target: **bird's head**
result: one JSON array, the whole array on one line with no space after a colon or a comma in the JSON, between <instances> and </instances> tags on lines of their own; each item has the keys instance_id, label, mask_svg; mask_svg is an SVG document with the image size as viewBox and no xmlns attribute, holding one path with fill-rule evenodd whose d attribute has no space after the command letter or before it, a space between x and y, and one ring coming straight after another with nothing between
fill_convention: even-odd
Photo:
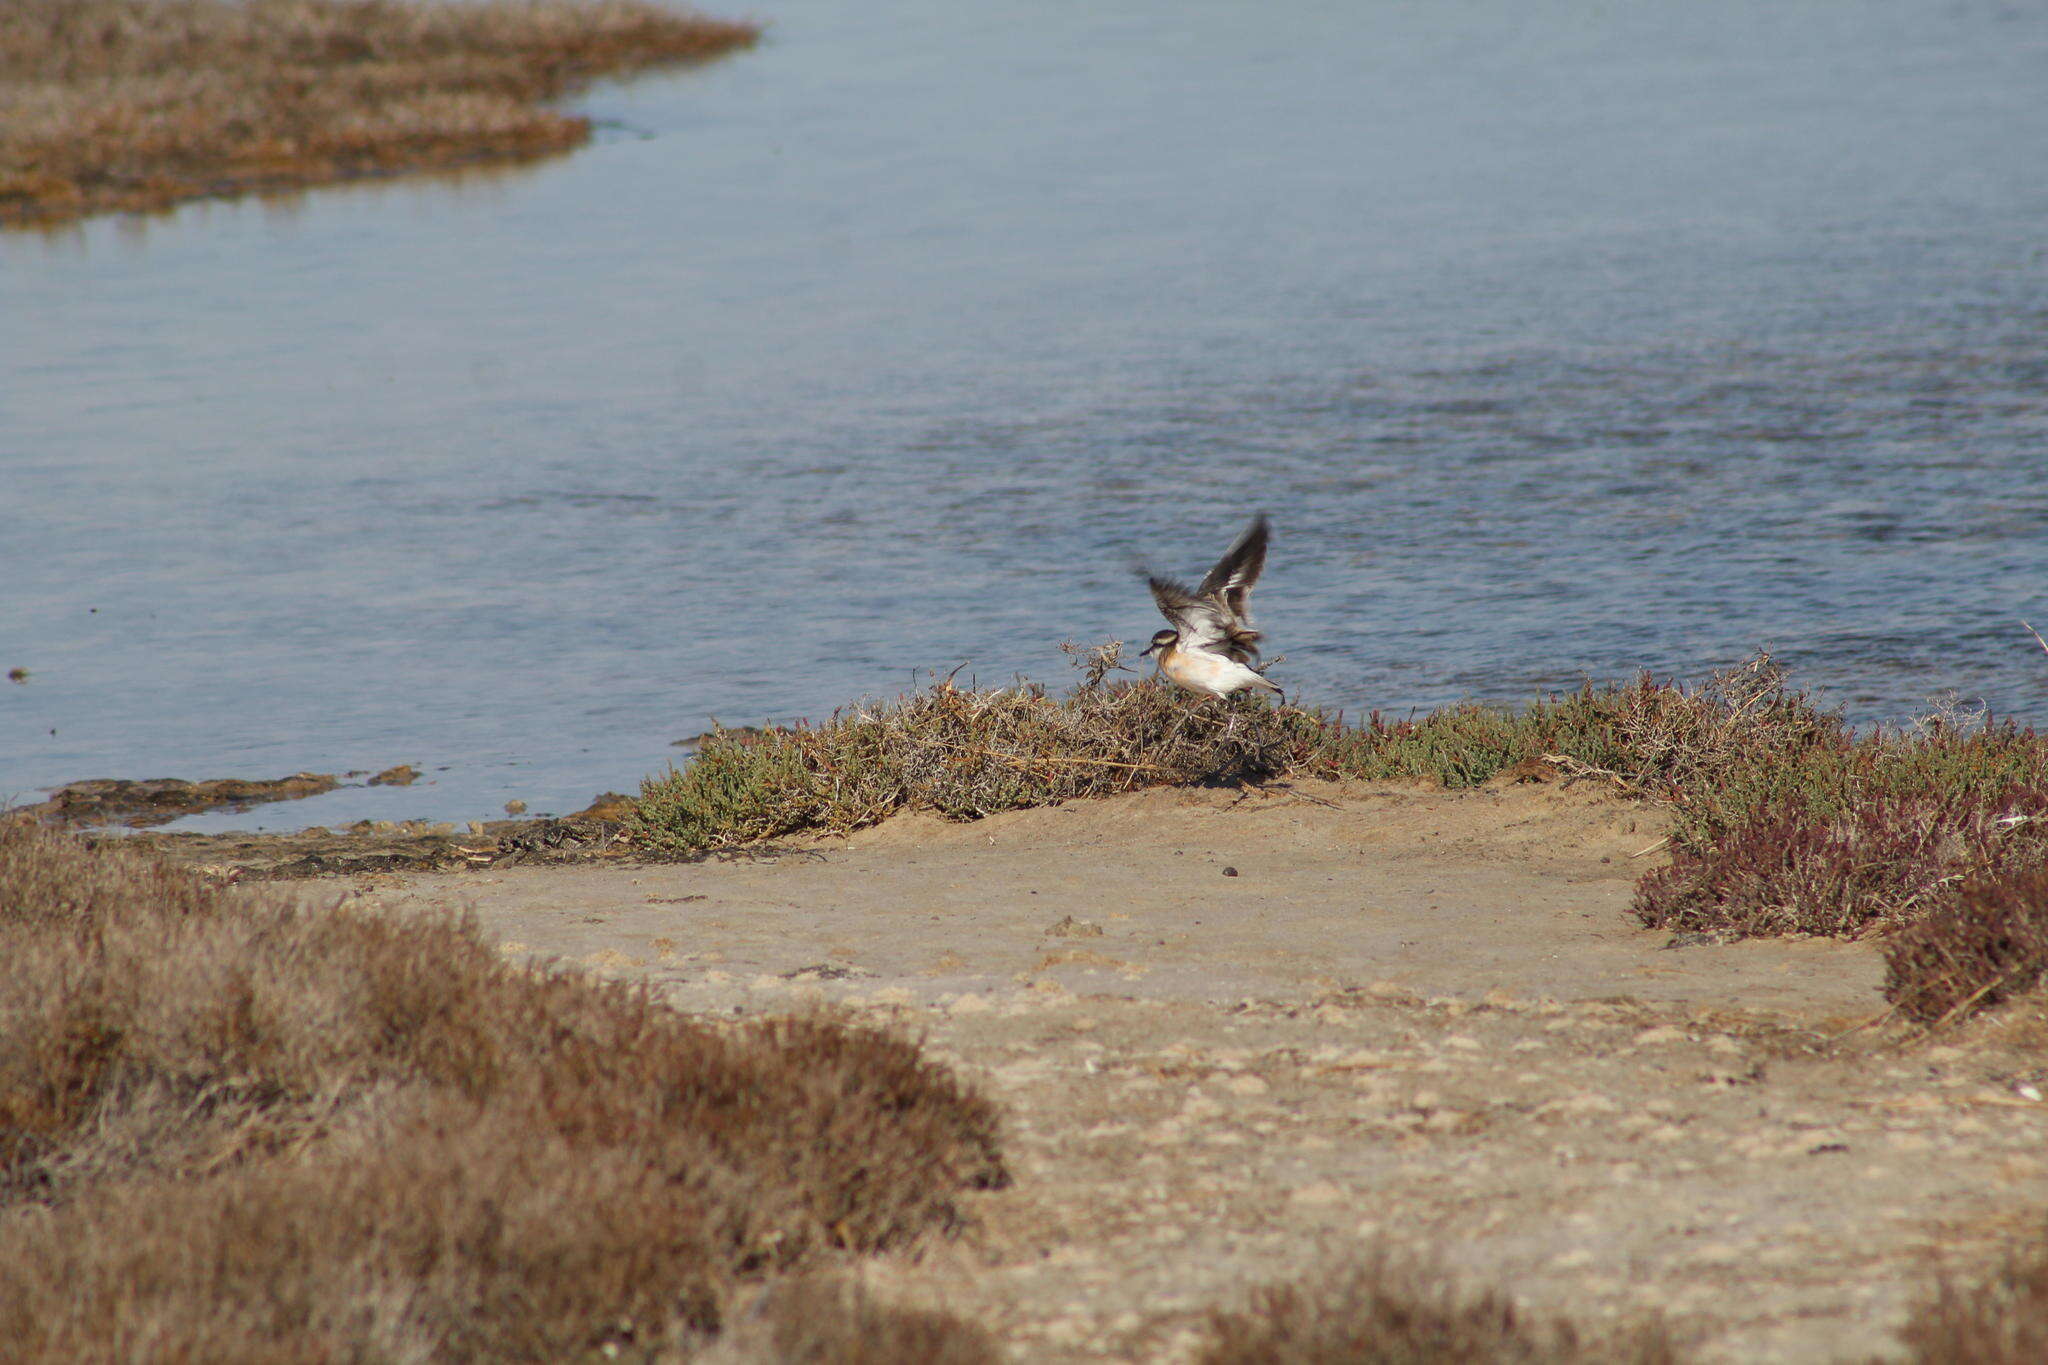
<instances>
[{"instance_id":1,"label":"bird's head","mask_svg":"<svg viewBox=\"0 0 2048 1365\"><path fill-rule=\"evenodd\" d=\"M1141 653L1139 657L1149 657L1157 651L1162 651L1175 644L1178 638L1177 632L1169 629L1163 629L1156 632L1152 638L1150 643Z\"/></svg>"}]
</instances>

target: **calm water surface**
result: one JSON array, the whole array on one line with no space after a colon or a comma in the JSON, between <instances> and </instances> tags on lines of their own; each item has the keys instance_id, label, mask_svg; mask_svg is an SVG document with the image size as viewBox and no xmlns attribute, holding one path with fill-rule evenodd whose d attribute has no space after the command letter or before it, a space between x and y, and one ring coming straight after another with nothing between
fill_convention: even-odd
<instances>
[{"instance_id":1,"label":"calm water surface","mask_svg":"<svg viewBox=\"0 0 2048 1365\"><path fill-rule=\"evenodd\" d=\"M1142 638L1158 625L1132 565L1197 574L1260 507L1278 527L1259 612L1286 682L1311 702L1397 712L1653 671L1693 678L1762 644L1861 721L1907 719L1943 690L2048 722L2048 659L2018 624L2048 611L2048 8L1967 0L1773 0L1773 4L1127 0L1121 4L777 1L761 48L709 68L596 91L583 105L611 128L591 150L514 174L369 186L0 239L0 666L31 669L26 685L0 684L0 799L83 776L231 776L421 764L432 784L361 790L184 827L491 816L510 797L562 812L660 769L705 726L815 715L963 662L983 682L1065 678L1061 639Z\"/></svg>"}]
</instances>

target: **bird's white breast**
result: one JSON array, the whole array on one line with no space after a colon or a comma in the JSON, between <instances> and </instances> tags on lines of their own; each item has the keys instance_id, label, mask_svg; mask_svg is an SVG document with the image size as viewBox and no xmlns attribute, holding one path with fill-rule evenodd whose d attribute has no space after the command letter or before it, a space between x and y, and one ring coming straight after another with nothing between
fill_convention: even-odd
<instances>
[{"instance_id":1,"label":"bird's white breast","mask_svg":"<svg viewBox=\"0 0 2048 1365\"><path fill-rule=\"evenodd\" d=\"M1161 668L1173 682L1187 689L1222 696L1242 687L1258 684L1264 680L1249 668L1230 659L1201 650L1173 648L1161 660Z\"/></svg>"}]
</instances>

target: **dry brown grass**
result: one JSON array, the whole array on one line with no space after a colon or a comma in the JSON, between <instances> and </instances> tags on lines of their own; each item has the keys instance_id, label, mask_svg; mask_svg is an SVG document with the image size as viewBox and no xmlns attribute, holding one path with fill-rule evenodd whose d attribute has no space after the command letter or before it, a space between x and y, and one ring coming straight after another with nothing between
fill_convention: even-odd
<instances>
[{"instance_id":1,"label":"dry brown grass","mask_svg":"<svg viewBox=\"0 0 2048 1365\"><path fill-rule=\"evenodd\" d=\"M640 990L506 964L461 921L378 917L218 892L122 853L93 853L19 821L0 826L0 1333L11 1360L575 1360L609 1348L642 1356L717 1331L728 1291L742 1278L801 1267L822 1251L887 1249L958 1225L958 1192L1003 1181L992 1107L898 1039L817 1019L717 1028L676 1015Z\"/></svg>"},{"instance_id":2,"label":"dry brown grass","mask_svg":"<svg viewBox=\"0 0 2048 1365\"><path fill-rule=\"evenodd\" d=\"M2013 1254L2001 1268L1982 1281L1967 1286L1945 1278L1912 1313L1899 1334L1914 1365L2034 1365L2048 1358L2048 1240Z\"/></svg>"},{"instance_id":3,"label":"dry brown grass","mask_svg":"<svg viewBox=\"0 0 2048 1365\"><path fill-rule=\"evenodd\" d=\"M537 155L576 147L589 137L589 121L538 106L596 77L706 58L755 41L757 26L709 19L634 0L480 0L475 4L416 0L6 0L0 23L0 225L51 223L93 213L158 209L184 200Z\"/></svg>"},{"instance_id":4,"label":"dry brown grass","mask_svg":"<svg viewBox=\"0 0 2048 1365\"><path fill-rule=\"evenodd\" d=\"M1436 1269L1380 1252L1318 1283L1273 1286L1256 1291L1245 1310L1212 1312L1209 1341L1199 1365L1578 1365L1589 1360L1621 1365L1673 1365L1680 1357L1664 1330L1655 1323L1633 1326L1595 1340L1567 1321L1526 1313L1499 1292L1463 1290Z\"/></svg>"},{"instance_id":5,"label":"dry brown grass","mask_svg":"<svg viewBox=\"0 0 2048 1365\"><path fill-rule=\"evenodd\" d=\"M760 1329L753 1336L751 1357L785 1365L997 1365L1006 1357L987 1330L945 1312L880 1303L857 1283L809 1276L796 1278L770 1289L759 1311Z\"/></svg>"}]
</instances>

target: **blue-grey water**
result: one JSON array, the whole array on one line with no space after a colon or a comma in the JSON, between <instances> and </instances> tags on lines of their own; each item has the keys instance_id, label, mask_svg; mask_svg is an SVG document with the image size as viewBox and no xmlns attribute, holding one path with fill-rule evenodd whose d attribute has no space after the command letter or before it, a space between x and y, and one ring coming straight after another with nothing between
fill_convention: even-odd
<instances>
[{"instance_id":1,"label":"blue-grey water","mask_svg":"<svg viewBox=\"0 0 2048 1365\"><path fill-rule=\"evenodd\" d=\"M352 187L0 239L0 665L31 676L0 688L0 800L87 776L261 776L418 763L429 781L184 822L184 828L491 817L508 798L563 812L661 769L706 725L811 716L967 661L965 677L1066 679L1061 640L1141 639L1158 625L1132 564L1197 575L1258 508L1274 517L1275 548L1256 603L1283 681L1308 702L1401 713L1466 697L1509 699L1643 669L1691 678L1764 645L1859 721L1904 721L1945 690L2023 719L2048 722L2048 657L2019 624L2048 618L2048 8L1977 0L1384 0L1033 2L775 0L762 46L706 68L598 89L579 101L608 131L579 154L511 173Z\"/></svg>"}]
</instances>

